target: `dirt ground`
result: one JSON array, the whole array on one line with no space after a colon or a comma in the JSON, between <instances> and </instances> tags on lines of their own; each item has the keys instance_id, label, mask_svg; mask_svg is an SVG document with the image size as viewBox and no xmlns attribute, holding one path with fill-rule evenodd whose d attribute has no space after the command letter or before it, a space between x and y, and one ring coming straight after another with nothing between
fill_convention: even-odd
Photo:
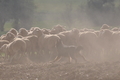
<instances>
[{"instance_id":1,"label":"dirt ground","mask_svg":"<svg viewBox=\"0 0 120 80\"><path fill-rule=\"evenodd\" d=\"M111 62L97 63L88 62L80 63L71 63L61 62L63 63L58 62L53 64L49 63L37 63L29 61L24 59L24 63L11 64L6 62L3 62L1 58L0 65L0 80L120 80L120 63L119 61L115 62Z\"/></svg>"}]
</instances>

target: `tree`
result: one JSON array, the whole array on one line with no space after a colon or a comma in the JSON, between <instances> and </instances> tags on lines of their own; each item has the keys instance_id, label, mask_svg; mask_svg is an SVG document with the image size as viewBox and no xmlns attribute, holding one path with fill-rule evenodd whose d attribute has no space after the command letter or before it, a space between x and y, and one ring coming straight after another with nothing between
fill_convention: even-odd
<instances>
[{"instance_id":1,"label":"tree","mask_svg":"<svg viewBox=\"0 0 120 80\"><path fill-rule=\"evenodd\" d=\"M11 7L12 5L8 3L11 3L11 0L0 0L0 31L4 31L4 25L6 22L7 21L11 19L11 12L12 14Z\"/></svg>"},{"instance_id":2,"label":"tree","mask_svg":"<svg viewBox=\"0 0 120 80\"><path fill-rule=\"evenodd\" d=\"M65 6L66 6L62 14L62 18L65 23L66 23L69 29L72 28L73 24L73 12L72 14L73 10L73 1L67 1L66 3L65 1Z\"/></svg>"},{"instance_id":3,"label":"tree","mask_svg":"<svg viewBox=\"0 0 120 80\"><path fill-rule=\"evenodd\" d=\"M115 11L115 7L114 0L89 0L87 3L86 12L88 16L90 19L91 20L92 20L94 24L98 26L104 24L104 23L111 24L109 23L113 22L114 13Z\"/></svg>"},{"instance_id":4,"label":"tree","mask_svg":"<svg viewBox=\"0 0 120 80\"><path fill-rule=\"evenodd\" d=\"M32 23L32 19L34 12L35 7L34 4L33 0L12 0L14 1L13 8L13 14L12 14L14 21L13 26L14 24L14 28L19 29L21 27L30 28L32 24L30 23Z\"/></svg>"},{"instance_id":5,"label":"tree","mask_svg":"<svg viewBox=\"0 0 120 80\"><path fill-rule=\"evenodd\" d=\"M17 29L19 29L21 27L26 27L27 28L31 26L32 24L31 23L34 12L35 7L34 4L34 0L0 0L0 31L4 31L4 24L11 19L13 19L14 20L13 27Z\"/></svg>"}]
</instances>

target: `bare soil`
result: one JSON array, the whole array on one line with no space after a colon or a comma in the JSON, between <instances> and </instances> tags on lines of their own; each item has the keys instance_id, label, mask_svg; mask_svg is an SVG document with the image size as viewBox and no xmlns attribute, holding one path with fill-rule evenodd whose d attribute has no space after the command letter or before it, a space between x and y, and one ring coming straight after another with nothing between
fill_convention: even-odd
<instances>
[{"instance_id":1,"label":"bare soil","mask_svg":"<svg viewBox=\"0 0 120 80\"><path fill-rule=\"evenodd\" d=\"M120 80L120 63L119 61L115 62L111 62L97 63L88 62L80 63L73 63L59 62L51 64L52 63L41 63L43 62L37 63L33 62L26 59L22 59L25 60L21 63L17 63L11 64L3 61L3 59L1 59L0 64L0 80Z\"/></svg>"}]
</instances>

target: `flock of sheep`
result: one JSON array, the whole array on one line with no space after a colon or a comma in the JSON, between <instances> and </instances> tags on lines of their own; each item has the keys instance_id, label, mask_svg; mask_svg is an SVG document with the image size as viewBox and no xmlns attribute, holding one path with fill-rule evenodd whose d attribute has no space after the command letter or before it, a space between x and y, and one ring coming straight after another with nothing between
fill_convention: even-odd
<instances>
[{"instance_id":1,"label":"flock of sheep","mask_svg":"<svg viewBox=\"0 0 120 80\"><path fill-rule=\"evenodd\" d=\"M5 34L1 35L0 40L0 53L5 53L5 60L7 60L11 62L17 59L19 60L22 56L26 55L29 56L34 55L38 55L43 57L48 61L54 62L58 61L61 57L68 57L74 59L76 63L77 62L77 58L81 58L86 61L95 60L104 60L105 57L108 57L113 54L118 56L120 51L120 29L116 27L111 29L107 24L103 24L103 26L99 29L101 30L87 29L88 28L80 29L74 28L71 30L66 30L64 26L58 25L57 25L51 29L44 29L46 28L41 29L38 27L33 27L29 30L24 29L26 28L20 28L17 32L17 30L13 28L10 30ZM80 55L79 57L75 55Z\"/></svg>"}]
</instances>

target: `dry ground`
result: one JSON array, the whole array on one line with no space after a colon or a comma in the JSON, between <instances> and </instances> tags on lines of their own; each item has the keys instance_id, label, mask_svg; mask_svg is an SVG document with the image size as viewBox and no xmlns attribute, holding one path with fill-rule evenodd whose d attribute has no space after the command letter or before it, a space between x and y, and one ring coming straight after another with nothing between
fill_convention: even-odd
<instances>
[{"instance_id":1,"label":"dry ground","mask_svg":"<svg viewBox=\"0 0 120 80\"><path fill-rule=\"evenodd\" d=\"M0 80L120 80L120 62L114 62L108 63L110 62L98 63L91 63L93 62L85 63L69 63L61 62L63 63L58 62L53 64L47 63L35 63L24 59L24 63L18 64L10 64L6 62L3 62L1 58L0 67Z\"/></svg>"}]
</instances>

